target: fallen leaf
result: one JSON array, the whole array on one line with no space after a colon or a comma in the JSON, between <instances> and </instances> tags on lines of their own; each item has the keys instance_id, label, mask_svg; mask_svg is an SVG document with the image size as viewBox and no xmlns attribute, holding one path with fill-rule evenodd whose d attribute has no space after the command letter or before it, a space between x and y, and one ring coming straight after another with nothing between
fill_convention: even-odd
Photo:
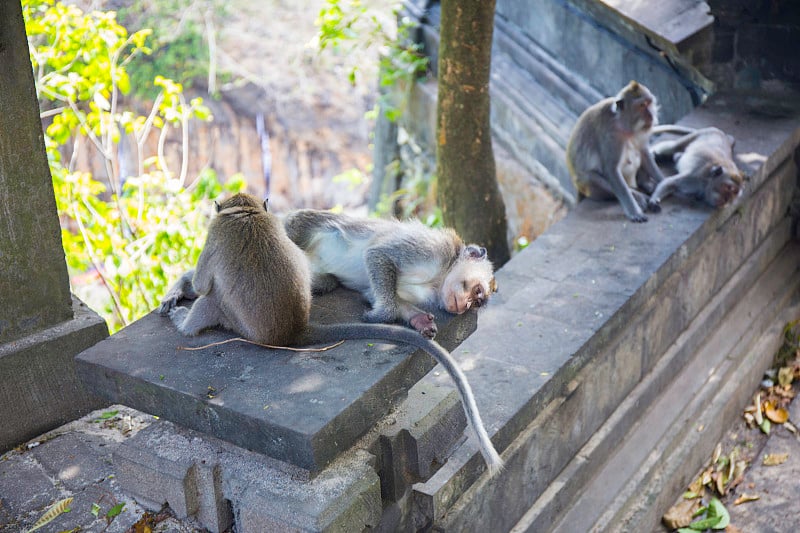
<instances>
[{"instance_id":1,"label":"fallen leaf","mask_svg":"<svg viewBox=\"0 0 800 533\"><path fill-rule=\"evenodd\" d=\"M793 368L789 367L781 367L778 372L778 383L783 386L791 384L793 380L794 376L794 372Z\"/></svg>"},{"instance_id":2,"label":"fallen leaf","mask_svg":"<svg viewBox=\"0 0 800 533\"><path fill-rule=\"evenodd\" d=\"M760 426L762 425L763 419L761 412L761 395L762 394L758 393L755 398L754 405L755 408L754 413L755 420L757 425Z\"/></svg>"},{"instance_id":3,"label":"fallen leaf","mask_svg":"<svg viewBox=\"0 0 800 533\"><path fill-rule=\"evenodd\" d=\"M714 464L719 460L722 450L722 444L721 442L716 445L716 446L713 452L712 457L711 463Z\"/></svg>"},{"instance_id":4,"label":"fallen leaf","mask_svg":"<svg viewBox=\"0 0 800 533\"><path fill-rule=\"evenodd\" d=\"M778 453L776 454L767 454L764 456L762 464L765 466L776 466L782 464L788 459L789 453Z\"/></svg>"},{"instance_id":5,"label":"fallen leaf","mask_svg":"<svg viewBox=\"0 0 800 533\"><path fill-rule=\"evenodd\" d=\"M784 427L791 432L795 434L797 433L797 429L792 423L787 421L787 422L784 423Z\"/></svg>"},{"instance_id":6,"label":"fallen leaf","mask_svg":"<svg viewBox=\"0 0 800 533\"><path fill-rule=\"evenodd\" d=\"M771 422L767 419L762 419L762 421L759 425L759 427L764 434L768 435L770 434L771 426Z\"/></svg>"},{"instance_id":7,"label":"fallen leaf","mask_svg":"<svg viewBox=\"0 0 800 533\"><path fill-rule=\"evenodd\" d=\"M789 413L785 408L781 407L777 407L771 402L765 402L764 407L764 412L767 417L774 423L778 424L782 424L789 420Z\"/></svg>"},{"instance_id":8,"label":"fallen leaf","mask_svg":"<svg viewBox=\"0 0 800 533\"><path fill-rule=\"evenodd\" d=\"M759 500L761 496L743 493L743 494L738 497L734 502L734 505L738 505L749 502Z\"/></svg>"},{"instance_id":9,"label":"fallen leaf","mask_svg":"<svg viewBox=\"0 0 800 533\"><path fill-rule=\"evenodd\" d=\"M698 500L684 500L675 505L666 512L662 518L662 521L667 528L672 529L678 529L689 525L692 521L694 513L698 504Z\"/></svg>"},{"instance_id":10,"label":"fallen leaf","mask_svg":"<svg viewBox=\"0 0 800 533\"><path fill-rule=\"evenodd\" d=\"M73 497L68 497L53 504L37 521L32 528L26 532L30 533L46 525L63 513L71 511L69 505L73 502Z\"/></svg>"}]
</instances>

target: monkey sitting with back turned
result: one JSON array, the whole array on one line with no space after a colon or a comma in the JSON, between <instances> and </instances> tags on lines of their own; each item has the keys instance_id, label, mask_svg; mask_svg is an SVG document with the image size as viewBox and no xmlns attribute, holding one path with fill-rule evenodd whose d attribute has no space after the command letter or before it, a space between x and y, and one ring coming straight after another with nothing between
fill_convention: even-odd
<instances>
[{"instance_id":1,"label":"monkey sitting with back turned","mask_svg":"<svg viewBox=\"0 0 800 533\"><path fill-rule=\"evenodd\" d=\"M744 176L735 163L733 153L734 141L733 137L714 127L695 129L672 125L655 127L653 133L671 133L681 135L677 139L660 141L650 146L657 162L674 163L677 174L667 177L658 184L648 201L648 208L652 211L660 211L660 201L673 193L698 199L713 207L720 207L732 201L740 195L743 189Z\"/></svg>"},{"instance_id":2,"label":"monkey sitting with back turned","mask_svg":"<svg viewBox=\"0 0 800 533\"><path fill-rule=\"evenodd\" d=\"M647 207L648 196L664 178L647 147L652 128L658 123L656 98L645 86L633 80L615 96L604 99L585 110L578 119L573 129L566 148L567 165L574 184L580 196L598 199L616 199L620 202L627 217L634 222L648 221L644 211Z\"/></svg>"},{"instance_id":3,"label":"monkey sitting with back turned","mask_svg":"<svg viewBox=\"0 0 800 533\"><path fill-rule=\"evenodd\" d=\"M329 292L340 284L361 293L373 307L364 317L369 322L391 322L402 319L428 338L433 338L438 330L433 315L419 307L443 309L454 314L461 314L473 307L477 308L485 304L496 287L492 265L487 256L485 248L473 244L465 245L452 229L432 229L416 221L402 221L379 219L360 219L327 211L299 210L286 216L284 223L288 235L308 256L311 266L313 291L319 293Z\"/></svg>"},{"instance_id":4,"label":"monkey sitting with back turned","mask_svg":"<svg viewBox=\"0 0 800 533\"><path fill-rule=\"evenodd\" d=\"M210 327L220 326L233 331L253 342L271 345L307 345L346 339L379 339L409 344L425 350L443 366L456 384L468 422L477 437L480 449L492 474L499 471L503 464L483 425L470 387L464 375L450 354L438 344L404 327L382 324L338 324L326 326L309 324L311 301L311 273L306 255L288 237L281 222L254 197L244 194L238 194L217 205L217 215L210 224L207 239L194 271L187 272L167 293L159 309L160 315L168 315L182 334L193 336ZM177 305L182 298L196 299L191 309Z\"/></svg>"}]
</instances>

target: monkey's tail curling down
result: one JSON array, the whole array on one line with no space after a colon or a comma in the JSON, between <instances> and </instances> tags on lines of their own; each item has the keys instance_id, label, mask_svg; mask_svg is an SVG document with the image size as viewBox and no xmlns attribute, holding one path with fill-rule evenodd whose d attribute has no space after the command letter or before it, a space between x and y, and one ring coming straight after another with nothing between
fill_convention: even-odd
<instances>
[{"instance_id":1,"label":"monkey's tail curling down","mask_svg":"<svg viewBox=\"0 0 800 533\"><path fill-rule=\"evenodd\" d=\"M346 334L343 335L343 327L335 325L319 325L309 326L306 333L298 344L306 345L333 342L343 339L381 339L394 343L403 342L424 350L442 365L455 383L458 390L467 420L478 440L480 450L486 462L490 475L494 475L503 469L503 462L491 441L480 416L472 391L466 377L448 351L437 343L424 337L417 332L407 328L393 325L352 323L346 325Z\"/></svg>"}]
</instances>

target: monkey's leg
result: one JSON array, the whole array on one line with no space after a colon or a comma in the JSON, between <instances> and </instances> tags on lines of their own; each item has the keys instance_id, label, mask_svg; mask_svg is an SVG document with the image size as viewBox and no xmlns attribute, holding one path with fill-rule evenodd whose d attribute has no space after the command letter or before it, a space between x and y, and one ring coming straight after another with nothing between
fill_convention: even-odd
<instances>
[{"instance_id":1,"label":"monkey's leg","mask_svg":"<svg viewBox=\"0 0 800 533\"><path fill-rule=\"evenodd\" d=\"M372 294L372 309L365 314L364 319L369 322L393 322L398 318L397 285L397 266L388 253L377 246L365 250L365 263Z\"/></svg>"},{"instance_id":2,"label":"monkey's leg","mask_svg":"<svg viewBox=\"0 0 800 533\"><path fill-rule=\"evenodd\" d=\"M615 169L611 176L607 178L598 172L592 171L587 173L588 180L592 191L592 196L595 197L595 192L599 192L609 196L616 197L621 204L627 217L634 222L646 222L647 218L643 212L643 205L647 206L647 197L636 191L634 191L630 188L619 170Z\"/></svg>"},{"instance_id":3,"label":"monkey's leg","mask_svg":"<svg viewBox=\"0 0 800 533\"><path fill-rule=\"evenodd\" d=\"M650 151L657 161L674 162L675 155L686 150L687 146L702 134L705 130L697 130L697 131L684 135L676 139L659 141L650 147Z\"/></svg>"},{"instance_id":4,"label":"monkey's leg","mask_svg":"<svg viewBox=\"0 0 800 533\"><path fill-rule=\"evenodd\" d=\"M172 309L176 307L178 301L182 299L196 299L198 295L193 285L194 268L184 273L178 281L170 288L165 296L162 300L158 311L161 316L167 316Z\"/></svg>"},{"instance_id":5,"label":"monkey's leg","mask_svg":"<svg viewBox=\"0 0 800 533\"><path fill-rule=\"evenodd\" d=\"M324 294L332 291L339 286L339 280L332 274L314 274L312 278L312 293L317 294Z\"/></svg>"},{"instance_id":6,"label":"monkey's leg","mask_svg":"<svg viewBox=\"0 0 800 533\"><path fill-rule=\"evenodd\" d=\"M205 329L211 327L222 324L222 313L213 298L206 296L200 296L193 305L191 309L182 306L176 307L169 311L169 315L179 332L188 336L195 336Z\"/></svg>"}]
</instances>

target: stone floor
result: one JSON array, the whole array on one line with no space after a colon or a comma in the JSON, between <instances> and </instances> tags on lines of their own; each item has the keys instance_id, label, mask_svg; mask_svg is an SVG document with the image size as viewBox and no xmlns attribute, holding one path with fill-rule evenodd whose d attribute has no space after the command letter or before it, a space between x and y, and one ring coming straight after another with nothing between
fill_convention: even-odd
<instances>
[{"instance_id":1,"label":"stone floor","mask_svg":"<svg viewBox=\"0 0 800 533\"><path fill-rule=\"evenodd\" d=\"M120 405L99 410L30 441L0 457L0 532L28 531L56 502L72 497L69 512L63 513L39 530L46 533L79 530L85 532L139 532L147 524L153 532L187 533L203 530L194 520L177 520L167 507L160 513L148 512L131 497L120 490L115 478L116 470L111 457L119 445L152 423L156 418ZM758 434L749 434L742 423L730 432L726 441L752 442L753 447L747 452L754 458L737 492L758 495L758 500L736 505L726 504L731 516L731 524L741 532L759 533L800 531L800 515L796 512L797 496L800 492L800 436L789 431L784 427L775 427L768 437L759 438ZM761 461L765 454L789 453L786 462L777 466L764 466ZM790 407L790 420L800 421L800 400L795 398Z\"/></svg>"}]
</instances>

